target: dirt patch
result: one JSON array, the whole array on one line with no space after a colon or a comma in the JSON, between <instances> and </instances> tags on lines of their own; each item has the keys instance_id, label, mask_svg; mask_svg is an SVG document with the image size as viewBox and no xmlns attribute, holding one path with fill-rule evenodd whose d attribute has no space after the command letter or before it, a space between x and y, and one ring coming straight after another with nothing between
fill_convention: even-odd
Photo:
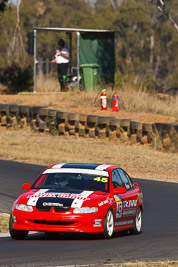
<instances>
[{"instance_id":1,"label":"dirt patch","mask_svg":"<svg viewBox=\"0 0 178 267\"><path fill-rule=\"evenodd\" d=\"M92 93L91 99L89 99L89 95L84 95L82 91L77 94L75 93L71 93L65 92L67 93L58 93L44 94L40 93L36 94L9 95L0 95L0 103L13 104L24 105L37 106L37 105L41 106L45 106L45 107L58 109L63 111L67 111L73 113L77 113L92 114L102 116L113 116L124 119L124 118L138 121L143 122L156 123L160 122L161 123L171 123L176 122L176 118L172 116L161 115L152 113L140 112L131 112L123 110L119 110L119 112L112 112L111 106L107 108L109 109L105 111L101 111L99 100L99 95L97 98L97 94Z\"/></svg>"},{"instance_id":2,"label":"dirt patch","mask_svg":"<svg viewBox=\"0 0 178 267\"><path fill-rule=\"evenodd\" d=\"M6 130L6 133L0 130L0 158L17 161L35 163L45 165L50 165L61 162L77 162L107 164L118 165L127 171L130 176L140 178L144 178L157 180L174 181L178 182L178 154L164 152L155 150L146 145L133 145L131 146L122 144L118 141L116 143L97 139L83 138L77 138L70 136L62 137L64 136L54 136L44 133L38 133L28 129L24 129L22 130Z\"/></svg>"}]
</instances>

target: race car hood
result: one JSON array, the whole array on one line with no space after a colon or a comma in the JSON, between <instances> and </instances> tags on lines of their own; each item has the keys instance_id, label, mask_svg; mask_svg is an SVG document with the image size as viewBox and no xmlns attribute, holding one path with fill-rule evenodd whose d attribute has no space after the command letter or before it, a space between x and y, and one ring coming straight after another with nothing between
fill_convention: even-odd
<instances>
[{"instance_id":1,"label":"race car hood","mask_svg":"<svg viewBox=\"0 0 178 267\"><path fill-rule=\"evenodd\" d=\"M105 200L108 194L108 193L101 192L74 190L57 190L42 189L38 190L31 190L23 194L18 198L17 202L33 206L36 206L37 209L41 211L48 211L53 207L57 210L66 211L73 207L73 208L85 206L94 206L103 200Z\"/></svg>"}]
</instances>

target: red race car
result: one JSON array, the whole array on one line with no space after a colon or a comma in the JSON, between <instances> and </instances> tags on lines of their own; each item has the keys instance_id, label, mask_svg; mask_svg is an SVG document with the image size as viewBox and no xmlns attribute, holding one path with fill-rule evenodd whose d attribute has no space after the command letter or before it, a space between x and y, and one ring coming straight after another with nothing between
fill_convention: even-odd
<instances>
[{"instance_id":1,"label":"red race car","mask_svg":"<svg viewBox=\"0 0 178 267\"><path fill-rule=\"evenodd\" d=\"M59 232L98 233L102 233L104 238L111 238L114 232L125 230L129 230L136 234L141 233L143 205L143 196L140 187L135 183L132 180L124 170L116 166L84 163L64 163L51 166L44 171L35 181L32 185L28 183L22 185L22 189L27 190L14 202L10 219L9 228L10 234L13 239L23 239L27 237L29 231L43 231L47 233Z\"/></svg>"}]
</instances>

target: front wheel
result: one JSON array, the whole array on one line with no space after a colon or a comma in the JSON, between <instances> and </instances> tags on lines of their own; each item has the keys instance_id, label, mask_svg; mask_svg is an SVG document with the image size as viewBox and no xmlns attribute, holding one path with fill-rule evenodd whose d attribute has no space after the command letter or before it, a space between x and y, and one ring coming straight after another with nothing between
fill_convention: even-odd
<instances>
[{"instance_id":1,"label":"front wheel","mask_svg":"<svg viewBox=\"0 0 178 267\"><path fill-rule=\"evenodd\" d=\"M104 232L103 236L105 239L109 239L112 238L114 231L114 218L113 213L111 209L109 209L106 214L106 216L104 222Z\"/></svg>"},{"instance_id":2,"label":"front wheel","mask_svg":"<svg viewBox=\"0 0 178 267\"><path fill-rule=\"evenodd\" d=\"M141 233L142 221L142 213L140 208L138 208L135 218L134 227L132 231L133 234L140 234Z\"/></svg>"},{"instance_id":3,"label":"front wheel","mask_svg":"<svg viewBox=\"0 0 178 267\"><path fill-rule=\"evenodd\" d=\"M13 229L13 222L12 215L10 216L9 225L9 232L11 236L13 239L22 240L26 238L28 234L28 231L26 230L17 230Z\"/></svg>"}]
</instances>

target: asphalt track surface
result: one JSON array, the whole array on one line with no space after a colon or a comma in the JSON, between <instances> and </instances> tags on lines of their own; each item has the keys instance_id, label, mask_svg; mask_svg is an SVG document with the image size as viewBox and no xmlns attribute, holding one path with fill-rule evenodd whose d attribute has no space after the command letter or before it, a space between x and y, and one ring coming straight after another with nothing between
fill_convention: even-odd
<instances>
[{"instance_id":1,"label":"asphalt track surface","mask_svg":"<svg viewBox=\"0 0 178 267\"><path fill-rule=\"evenodd\" d=\"M13 240L9 237L0 237L0 266L52 266L81 265L94 264L99 265L124 262L129 261L133 262L142 260L152 262L163 260L178 260L178 183L171 183L155 181L151 181L142 179L134 179L141 186L144 197L144 207L143 230L142 234L138 235L131 235L124 233L117 235L112 240L103 240L100 236L61 234L55 237L49 237L43 233L35 233L29 234L27 239L22 241ZM21 185L25 182L32 182L40 172L44 170L45 166L36 165L0 160L0 212L10 212L13 201L22 193Z\"/></svg>"}]
</instances>

